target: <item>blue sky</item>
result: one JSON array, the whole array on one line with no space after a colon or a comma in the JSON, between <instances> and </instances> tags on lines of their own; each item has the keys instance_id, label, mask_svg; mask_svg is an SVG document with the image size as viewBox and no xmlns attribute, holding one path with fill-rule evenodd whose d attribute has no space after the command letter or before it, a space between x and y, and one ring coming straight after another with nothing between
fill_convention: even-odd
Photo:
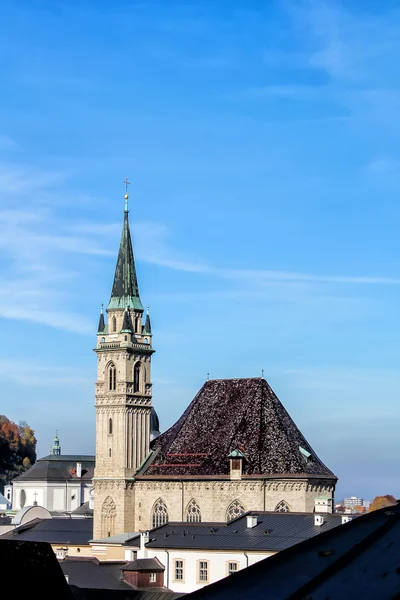
<instances>
[{"instance_id":1,"label":"blue sky","mask_svg":"<svg viewBox=\"0 0 400 600\"><path fill-rule=\"evenodd\" d=\"M95 335L101 301L108 303L122 223L124 177L130 177L131 221L142 302L150 305L156 352L153 363L154 401L164 430L177 419L210 373L210 378L265 376L321 458L339 476L338 497L352 493L367 497L390 492L400 498L398 475L400 286L399 246L400 84L399 2L353 1L341 2L228 0L108 1L4 0L0 9L0 303L2 400L1 411L14 420L27 420L37 433L39 455L47 454L57 427L64 453L94 453Z\"/></svg>"}]
</instances>

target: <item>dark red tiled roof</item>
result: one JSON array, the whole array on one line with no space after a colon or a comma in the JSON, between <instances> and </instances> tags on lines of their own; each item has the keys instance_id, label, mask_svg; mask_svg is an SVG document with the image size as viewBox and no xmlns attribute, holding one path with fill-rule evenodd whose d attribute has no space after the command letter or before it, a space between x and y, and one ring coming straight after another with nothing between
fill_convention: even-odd
<instances>
[{"instance_id":1,"label":"dark red tiled roof","mask_svg":"<svg viewBox=\"0 0 400 600\"><path fill-rule=\"evenodd\" d=\"M140 474L145 475L176 476L220 476L229 474L229 462L228 455L234 450L240 450L246 457L243 470L244 475L313 475L336 479L332 472L323 464L295 424L265 379L261 378L212 380L206 382L178 421L168 430L154 441L152 448L155 452L154 458ZM300 451L300 446L310 455L308 459Z\"/></svg>"}]
</instances>

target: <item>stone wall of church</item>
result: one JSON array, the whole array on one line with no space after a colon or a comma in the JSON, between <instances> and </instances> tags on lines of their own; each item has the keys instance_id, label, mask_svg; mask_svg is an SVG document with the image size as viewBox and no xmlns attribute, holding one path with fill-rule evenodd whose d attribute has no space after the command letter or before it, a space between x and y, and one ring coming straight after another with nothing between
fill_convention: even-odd
<instances>
[{"instance_id":1,"label":"stone wall of church","mask_svg":"<svg viewBox=\"0 0 400 600\"><path fill-rule=\"evenodd\" d=\"M200 481L148 481L142 480L136 481L134 485L135 501L135 514L127 515L128 522L132 518L132 531L153 528L152 517L153 508L157 500L161 498L167 509L169 521L187 521L187 509L190 502L194 499L200 511L202 521L225 521L231 504L236 501L245 510L265 510L273 511L281 501L285 502L291 512L312 512L314 508L314 499L319 496L324 495L332 497L334 490L334 485L328 481L305 480L278 480Z\"/></svg>"},{"instance_id":2,"label":"stone wall of church","mask_svg":"<svg viewBox=\"0 0 400 600\"><path fill-rule=\"evenodd\" d=\"M121 533L133 531L132 526L134 520L135 508L135 491L131 482L127 482L123 479L95 480L93 480L94 492L94 508L93 539L100 539Z\"/></svg>"}]
</instances>

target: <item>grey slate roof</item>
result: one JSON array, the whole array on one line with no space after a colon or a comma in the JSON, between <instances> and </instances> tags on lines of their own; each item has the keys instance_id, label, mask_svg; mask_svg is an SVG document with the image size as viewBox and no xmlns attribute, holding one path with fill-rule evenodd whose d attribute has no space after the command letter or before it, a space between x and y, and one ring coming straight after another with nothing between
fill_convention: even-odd
<instances>
[{"instance_id":1,"label":"grey slate roof","mask_svg":"<svg viewBox=\"0 0 400 600\"><path fill-rule=\"evenodd\" d=\"M72 512L73 515L84 515L93 516L94 511L93 510L93 509L89 507L89 501L87 501L80 506L74 510Z\"/></svg>"},{"instance_id":2,"label":"grey slate roof","mask_svg":"<svg viewBox=\"0 0 400 600\"><path fill-rule=\"evenodd\" d=\"M140 558L142 559L137 559L126 564L121 567L121 570L126 571L140 571L149 572L147 571L156 572L162 572L166 569L160 562L157 558Z\"/></svg>"},{"instance_id":3,"label":"grey slate roof","mask_svg":"<svg viewBox=\"0 0 400 600\"><path fill-rule=\"evenodd\" d=\"M230 550L265 551L277 552L282 550L341 525L342 514L324 514L324 523L321 527L314 524L314 513L291 513L257 512L253 511L227 523L185 523L173 522L150 531L150 540L145 546L150 549L155 548L205 550ZM258 523L254 528L247 528L247 515L257 515Z\"/></svg>"},{"instance_id":4,"label":"grey slate roof","mask_svg":"<svg viewBox=\"0 0 400 600\"><path fill-rule=\"evenodd\" d=\"M75 455L62 455L56 456L50 455L36 461L28 470L14 479L15 482L30 481L73 481L89 481L94 477L95 456ZM82 478L76 477L76 462L82 463Z\"/></svg>"},{"instance_id":5,"label":"grey slate roof","mask_svg":"<svg viewBox=\"0 0 400 600\"><path fill-rule=\"evenodd\" d=\"M265 559L233 575L187 595L188 600L242 600L247 597L256 600L302 600L306 599L319 600L392 600L400 598L400 507L397 505L362 515L347 523Z\"/></svg>"},{"instance_id":6,"label":"grey slate roof","mask_svg":"<svg viewBox=\"0 0 400 600\"><path fill-rule=\"evenodd\" d=\"M239 450L245 455L243 470L244 476L272 475L305 476L317 476L336 481L336 477L322 462L295 424L269 385L264 378L212 380L206 382L181 417L171 428L156 439L151 447L154 452L151 463L139 475L182 476L198 476L229 475L228 455L234 450ZM311 455L308 460L299 448L306 450Z\"/></svg>"},{"instance_id":7,"label":"grey slate roof","mask_svg":"<svg viewBox=\"0 0 400 600\"><path fill-rule=\"evenodd\" d=\"M35 519L12 530L0 536L0 540L6 539L39 542L47 542L53 544L63 544L84 545L88 544L93 535L93 519L58 518L50 519Z\"/></svg>"},{"instance_id":8,"label":"grey slate roof","mask_svg":"<svg viewBox=\"0 0 400 600\"><path fill-rule=\"evenodd\" d=\"M130 563L120 562L100 562L96 559L74 558L67 558L59 563L64 574L69 576L69 582L75 598L92 599L98 600L104 597L107 600L111 598L139 600L175 600L183 595L165 589L161 590L135 590L122 579L121 567ZM112 591L118 592L113 596ZM125 590L126 594L122 594Z\"/></svg>"},{"instance_id":9,"label":"grey slate roof","mask_svg":"<svg viewBox=\"0 0 400 600\"><path fill-rule=\"evenodd\" d=\"M112 544L128 544L134 546L140 547L140 532L125 532L127 533L116 534L116 535L100 539L91 540L95 542L100 542Z\"/></svg>"}]
</instances>

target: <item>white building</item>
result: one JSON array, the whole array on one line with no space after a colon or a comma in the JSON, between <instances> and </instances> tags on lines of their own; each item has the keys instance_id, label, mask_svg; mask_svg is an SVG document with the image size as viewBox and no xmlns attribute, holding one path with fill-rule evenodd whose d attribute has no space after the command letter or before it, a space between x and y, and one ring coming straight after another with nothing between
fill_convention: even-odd
<instances>
[{"instance_id":1,"label":"white building","mask_svg":"<svg viewBox=\"0 0 400 600\"><path fill-rule=\"evenodd\" d=\"M12 504L12 510L18 511L26 506L41 506L52 512L70 512L76 510L84 503L89 502L92 485L92 479L94 471L95 457L91 456L50 454L50 455L40 459L28 470L13 480L11 485L5 486L5 496Z\"/></svg>"},{"instance_id":2,"label":"white building","mask_svg":"<svg viewBox=\"0 0 400 600\"><path fill-rule=\"evenodd\" d=\"M344 499L344 506L347 507L353 508L356 506L360 506L364 507L368 509L370 505L369 501L359 497L353 496Z\"/></svg>"}]
</instances>

